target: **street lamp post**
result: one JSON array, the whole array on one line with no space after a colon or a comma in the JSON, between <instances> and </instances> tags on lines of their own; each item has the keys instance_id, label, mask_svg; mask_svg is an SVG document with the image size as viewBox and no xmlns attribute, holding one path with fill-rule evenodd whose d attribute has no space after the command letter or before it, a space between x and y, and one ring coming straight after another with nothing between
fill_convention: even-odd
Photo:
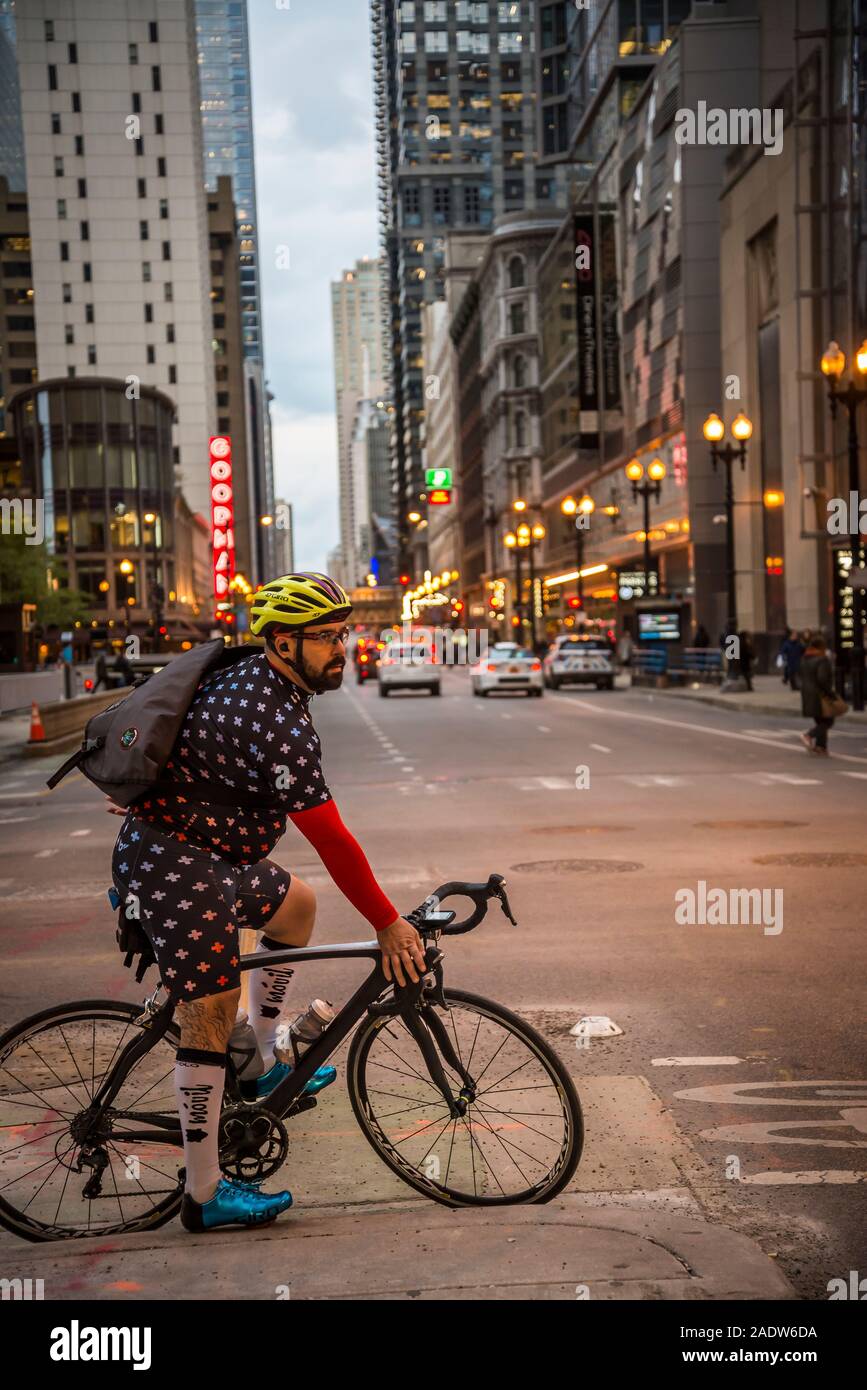
<instances>
[{"instance_id":1,"label":"street lamp post","mask_svg":"<svg viewBox=\"0 0 867 1390\"><path fill-rule=\"evenodd\" d=\"M159 651L161 643L161 635L160 630L163 621L162 606L164 591L160 580L157 535L157 525L158 515L152 512L146 512L143 519L151 528L153 571L153 652Z\"/></svg>"},{"instance_id":2,"label":"street lamp post","mask_svg":"<svg viewBox=\"0 0 867 1390\"><path fill-rule=\"evenodd\" d=\"M848 421L848 486L850 502L854 501L849 529L852 536L853 562L857 564L856 548L860 540L859 501L860 497L859 442L857 427L857 410L859 405L867 399L867 385L856 386L853 374L844 390L838 385L846 368L846 357L838 343L831 341L825 351L819 363L828 383L829 402L832 419L836 419L838 405L842 404L847 411ZM856 630L853 648L847 651L846 659L851 673L851 693L853 709L864 709L864 615L865 593L864 589L854 589ZM867 373L867 338L855 353L855 367L863 382ZM838 662L843 655L842 651L837 651Z\"/></svg>"},{"instance_id":3,"label":"street lamp post","mask_svg":"<svg viewBox=\"0 0 867 1390\"><path fill-rule=\"evenodd\" d=\"M704 438L711 446L711 458L715 472L719 461L725 468L726 556L727 588L727 618L726 629L728 634L736 634L738 629L736 586L734 521L734 496L732 466L738 460L743 471L746 460L746 444L753 432L752 422L741 412L735 417L731 427L732 436L738 441L737 446L727 443L721 448L720 443L725 434L725 426L721 418L715 413L711 413L702 426Z\"/></svg>"},{"instance_id":4,"label":"street lamp post","mask_svg":"<svg viewBox=\"0 0 867 1390\"><path fill-rule=\"evenodd\" d=\"M655 458L647 467L647 481L640 481L644 475L644 466L635 458L626 465L625 472L631 484L633 497L641 496L643 500L644 534L644 556L645 590L649 596L650 590L650 573L651 561L650 538L650 497L660 497L662 480L666 475L666 468L661 459Z\"/></svg>"},{"instance_id":5,"label":"street lamp post","mask_svg":"<svg viewBox=\"0 0 867 1390\"><path fill-rule=\"evenodd\" d=\"M595 509L595 501L586 493L578 500L570 496L563 499L561 503L561 511L565 517L574 517L574 524L576 544L577 592L580 608L583 609L583 600L584 596L582 571L584 560L584 531L589 523L583 521L584 516L589 518Z\"/></svg>"},{"instance_id":6,"label":"street lamp post","mask_svg":"<svg viewBox=\"0 0 867 1390\"><path fill-rule=\"evenodd\" d=\"M522 587L521 556L517 535L513 532L508 532L503 538L503 542L506 547L514 552L515 562L515 608L520 624L523 624L524 616L523 610Z\"/></svg>"}]
</instances>

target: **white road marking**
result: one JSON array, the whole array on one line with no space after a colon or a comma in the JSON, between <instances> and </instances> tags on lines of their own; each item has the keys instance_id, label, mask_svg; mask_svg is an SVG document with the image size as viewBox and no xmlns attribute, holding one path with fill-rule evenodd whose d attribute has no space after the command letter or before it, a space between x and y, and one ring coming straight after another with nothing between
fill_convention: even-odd
<instances>
[{"instance_id":1,"label":"white road marking","mask_svg":"<svg viewBox=\"0 0 867 1390\"><path fill-rule=\"evenodd\" d=\"M845 770L840 770L840 775L854 778L867 780L867 773Z\"/></svg>"},{"instance_id":2,"label":"white road marking","mask_svg":"<svg viewBox=\"0 0 867 1390\"><path fill-rule=\"evenodd\" d=\"M501 718L506 719L511 719L512 717L511 715L503 712L501 712Z\"/></svg>"},{"instance_id":3,"label":"white road marking","mask_svg":"<svg viewBox=\"0 0 867 1390\"><path fill-rule=\"evenodd\" d=\"M611 752L610 748L606 746L597 744L592 742L589 746L593 749L607 754Z\"/></svg>"},{"instance_id":4,"label":"white road marking","mask_svg":"<svg viewBox=\"0 0 867 1390\"><path fill-rule=\"evenodd\" d=\"M583 700L579 702L555 693L548 697L560 701L567 707L582 716L603 714L611 717L651 723L680 730L686 730L709 736L761 744L765 746L792 752L804 757L805 753L802 745L786 745L766 736L760 738L747 733L720 729L705 725L698 725L654 715L647 715L632 711L617 710L607 706L599 706ZM836 760L867 764L867 758L835 753Z\"/></svg>"},{"instance_id":5,"label":"white road marking","mask_svg":"<svg viewBox=\"0 0 867 1390\"><path fill-rule=\"evenodd\" d=\"M649 775L623 775L620 779L638 787L645 788L652 786L681 787L689 785L688 779L677 777L647 774Z\"/></svg>"},{"instance_id":6,"label":"white road marking","mask_svg":"<svg viewBox=\"0 0 867 1390\"><path fill-rule=\"evenodd\" d=\"M699 1056L697 1057L667 1057L652 1059L651 1066L715 1066L739 1064L744 1060L736 1056Z\"/></svg>"},{"instance_id":7,"label":"white road marking","mask_svg":"<svg viewBox=\"0 0 867 1390\"><path fill-rule=\"evenodd\" d=\"M59 853L58 849L54 848L48 848L37 852L33 857L40 858L47 858Z\"/></svg>"},{"instance_id":8,"label":"white road marking","mask_svg":"<svg viewBox=\"0 0 867 1390\"><path fill-rule=\"evenodd\" d=\"M768 773L767 775L772 781L785 783L791 785L817 785L821 784L821 779L796 777L790 774L780 773Z\"/></svg>"},{"instance_id":9,"label":"white road marking","mask_svg":"<svg viewBox=\"0 0 867 1390\"><path fill-rule=\"evenodd\" d=\"M44 791L30 791L14 792L0 793L0 801L5 800L20 801L41 798L49 794Z\"/></svg>"},{"instance_id":10,"label":"white road marking","mask_svg":"<svg viewBox=\"0 0 867 1390\"><path fill-rule=\"evenodd\" d=\"M550 732L550 728L548 726L538 725L538 730L546 733Z\"/></svg>"},{"instance_id":11,"label":"white road marking","mask_svg":"<svg viewBox=\"0 0 867 1390\"><path fill-rule=\"evenodd\" d=\"M23 816L19 817L8 817L0 819L0 824L8 824L25 822L37 819L35 816Z\"/></svg>"},{"instance_id":12,"label":"white road marking","mask_svg":"<svg viewBox=\"0 0 867 1390\"><path fill-rule=\"evenodd\" d=\"M70 837L82 837L90 835L93 832L89 829L78 829L70 832Z\"/></svg>"}]
</instances>

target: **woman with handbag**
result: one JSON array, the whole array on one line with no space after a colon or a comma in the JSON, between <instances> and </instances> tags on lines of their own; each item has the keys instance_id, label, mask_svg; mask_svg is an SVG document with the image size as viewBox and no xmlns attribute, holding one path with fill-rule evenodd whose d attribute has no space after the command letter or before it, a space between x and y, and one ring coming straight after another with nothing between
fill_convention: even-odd
<instances>
[{"instance_id":1,"label":"woman with handbag","mask_svg":"<svg viewBox=\"0 0 867 1390\"><path fill-rule=\"evenodd\" d=\"M819 634L812 634L803 656L800 667L802 706L802 713L814 721L813 727L807 732L799 735L807 750L823 756L828 756L828 732L837 717L846 713L848 706L834 690L831 664L827 651L825 639Z\"/></svg>"}]
</instances>

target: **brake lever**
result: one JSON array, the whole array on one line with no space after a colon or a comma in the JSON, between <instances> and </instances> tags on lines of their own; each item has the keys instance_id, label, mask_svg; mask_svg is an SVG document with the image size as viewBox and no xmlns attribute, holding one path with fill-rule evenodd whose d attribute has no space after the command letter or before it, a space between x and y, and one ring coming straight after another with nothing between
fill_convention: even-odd
<instances>
[{"instance_id":1,"label":"brake lever","mask_svg":"<svg viewBox=\"0 0 867 1390\"><path fill-rule=\"evenodd\" d=\"M502 911L512 925L517 926L518 924L512 912L508 897L505 888L505 880L502 878L495 891L496 895L499 899Z\"/></svg>"}]
</instances>

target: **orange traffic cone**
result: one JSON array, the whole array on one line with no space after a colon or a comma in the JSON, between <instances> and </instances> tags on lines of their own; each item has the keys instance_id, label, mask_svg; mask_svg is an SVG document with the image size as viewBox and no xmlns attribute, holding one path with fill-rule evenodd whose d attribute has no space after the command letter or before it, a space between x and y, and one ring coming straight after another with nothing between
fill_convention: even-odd
<instances>
[{"instance_id":1,"label":"orange traffic cone","mask_svg":"<svg viewBox=\"0 0 867 1390\"><path fill-rule=\"evenodd\" d=\"M33 701L31 707L31 716L29 742L44 741L46 737L44 728L42 723L41 716L37 702Z\"/></svg>"}]
</instances>

